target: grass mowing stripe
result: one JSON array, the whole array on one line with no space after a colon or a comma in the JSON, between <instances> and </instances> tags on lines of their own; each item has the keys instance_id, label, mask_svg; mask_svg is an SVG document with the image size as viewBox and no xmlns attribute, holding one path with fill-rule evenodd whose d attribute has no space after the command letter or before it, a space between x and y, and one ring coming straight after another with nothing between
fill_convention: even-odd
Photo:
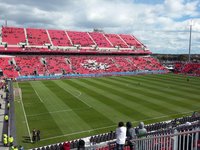
<instances>
[{"instance_id":1,"label":"grass mowing stripe","mask_svg":"<svg viewBox=\"0 0 200 150\"><path fill-rule=\"evenodd\" d=\"M148 118L148 115L145 114L141 112L135 110L134 107L126 106L123 101L124 100L108 91L103 90L101 89L97 86L93 86L90 84L86 84L88 83L82 82L85 80L78 80L80 81L74 80L70 80L74 83L78 84L78 85L83 87L87 89L92 91L97 97L98 95L100 101L108 105L108 106L112 106L115 109L121 113L123 113L128 116L133 118L133 114L134 116L134 118L137 119L142 117L143 118Z\"/></svg>"},{"instance_id":2,"label":"grass mowing stripe","mask_svg":"<svg viewBox=\"0 0 200 150\"><path fill-rule=\"evenodd\" d=\"M117 126L116 125L116 124L112 125L99 128L88 130L77 132L67 134L59 136L51 137L43 139L40 141L44 141L57 138L59 137L63 137L67 136L74 135L82 133L89 132L89 133L93 131L97 131L103 129L112 129ZM131 122L137 125L136 123L138 123L142 121L145 122L149 121L154 120L165 118L169 118L170 116L174 116L184 114L192 113L194 111L189 111L191 112L184 112L173 114L168 115L164 115L157 117L152 117L148 119L140 120L138 120Z\"/></svg>"},{"instance_id":3,"label":"grass mowing stripe","mask_svg":"<svg viewBox=\"0 0 200 150\"><path fill-rule=\"evenodd\" d=\"M142 85L147 87L149 88L148 90L154 89L160 91L164 97L164 95L167 97L174 97L174 101L181 101L181 103L184 103L184 100L186 100L190 99L190 101L193 101L198 103L199 101L199 95L196 93L197 94L191 93L189 91L181 91L179 87L175 87L175 86L172 88L168 86L173 86L169 84L163 84L163 82L153 81L148 80L141 78L135 78L135 79L127 77L128 78L118 78L117 80L123 79L124 82L127 82L124 80L128 80L127 83L131 81L132 82L138 84L136 83L142 82ZM190 104L192 103L188 101L187 101L185 102ZM191 94L189 96L188 92Z\"/></svg>"},{"instance_id":4,"label":"grass mowing stripe","mask_svg":"<svg viewBox=\"0 0 200 150\"><path fill-rule=\"evenodd\" d=\"M20 82L19 85L22 90L23 99L24 107L26 111L26 113L27 115L35 113L42 113L47 111L41 106L43 106L41 102L34 91L31 85L30 86L30 82ZM30 105L30 103L36 104L34 105Z\"/></svg>"},{"instance_id":5,"label":"grass mowing stripe","mask_svg":"<svg viewBox=\"0 0 200 150\"><path fill-rule=\"evenodd\" d=\"M74 110L75 113L86 123L92 128L100 127L98 126L106 123L107 125L112 123L112 121L107 118L100 113L98 112L94 109L89 107L79 100L76 99L78 98L71 95L71 99L69 99L69 93L63 89L67 87L65 87L59 84L55 81L49 81L48 85L46 85L48 88L56 93L56 95L62 99L63 99L63 102L67 104L71 109L76 108L89 108L89 109L81 111ZM73 102L74 101L76 102Z\"/></svg>"},{"instance_id":6,"label":"grass mowing stripe","mask_svg":"<svg viewBox=\"0 0 200 150\"><path fill-rule=\"evenodd\" d=\"M59 85L62 85L72 90L77 91L77 90L82 92L82 95L78 98L85 101L91 105L94 109L102 114L111 120L115 123L118 123L119 120L132 120L132 118L128 117L127 116L112 108L112 106L110 106L106 105L98 100L96 100L100 98L99 97L94 95L96 94L90 91L91 90L85 89L85 88L73 83L74 82L69 82L72 80L77 80L75 79L71 79L69 80L56 81L59 82Z\"/></svg>"},{"instance_id":7,"label":"grass mowing stripe","mask_svg":"<svg viewBox=\"0 0 200 150\"><path fill-rule=\"evenodd\" d=\"M82 123L82 126L76 123L79 122L83 122L83 120L73 111L61 111L60 113L60 110L73 110L65 104L62 99L61 99L54 94L56 93L54 93L43 84L43 81L37 81L35 82L31 82L34 87L39 89L38 90L40 95L44 101L47 109L53 118L56 122L58 126L64 135L65 134L70 132L74 132L76 130L81 130L90 129L90 127L86 124ZM88 107L86 108L79 108L76 110L82 111L80 110L87 109L88 109ZM37 116L37 114L32 115L35 116ZM42 115L45 117L45 114ZM51 113L52 112L54 113ZM56 112L58 113L55 113ZM74 128L71 128L72 127Z\"/></svg>"},{"instance_id":8,"label":"grass mowing stripe","mask_svg":"<svg viewBox=\"0 0 200 150\"><path fill-rule=\"evenodd\" d=\"M136 87L132 87L128 86L124 87L122 86L127 85L123 83L125 82L114 81L111 79L107 80L106 78L102 78L100 79L104 81L101 81L108 84L108 85L112 85L114 87L121 87L123 88L119 89L128 95L137 95L131 91L133 91L133 90L138 92L136 93L143 93L143 95L145 90L146 92L144 93L147 93L147 89L145 89L141 88L141 87L141 86ZM160 100L160 98L164 98L166 97L162 97L154 94L153 96L152 92L151 91L151 93L147 95L150 98L154 98L158 100ZM152 108L158 111L162 111L160 110L163 109L162 107L164 106L160 105L162 106L155 104L153 106L155 105L156 105L156 106ZM169 109L164 108L164 110L166 111L165 114L169 112L171 110ZM150 106L151 106L153 105L151 103ZM139 90L138 90L140 87L141 89ZM99 79L94 79L97 80ZM139 98L141 99L140 96ZM156 94L158 94L157 92Z\"/></svg>"},{"instance_id":9,"label":"grass mowing stripe","mask_svg":"<svg viewBox=\"0 0 200 150\"><path fill-rule=\"evenodd\" d=\"M155 109L160 107L156 107L150 108L149 105L146 105L146 102L145 102L141 104L140 102L144 101L143 100L138 98L139 97L134 97L134 96L127 93L127 91L126 87L120 86L113 86L112 84L108 83L107 83L101 79L100 78L96 79L90 80L86 78L85 79L86 81L92 83L96 86L101 87L99 86L103 87L100 89L103 89L107 91L111 92L111 93L124 98L123 101L125 105L132 107L138 111L141 111L139 110L143 109L143 112L148 112L147 116L148 114L149 116L156 115L162 115L164 114L160 112L160 109L158 110Z\"/></svg>"},{"instance_id":10,"label":"grass mowing stripe","mask_svg":"<svg viewBox=\"0 0 200 150\"><path fill-rule=\"evenodd\" d=\"M172 77L173 78L168 77L168 78L156 75L157 76L152 76L150 75L149 77L145 76L141 77L144 78L148 79L149 81L153 80L158 81L162 81L163 83L167 83L172 85L177 84L175 85L179 86L179 88L183 90L186 89L188 92L188 90L192 92L195 91L200 90L200 88L196 81L195 82L189 81L186 80L186 79L182 81L182 79L181 77L179 81L179 79L175 79ZM193 90L187 88L188 86L193 87ZM152 80L149 80L150 78Z\"/></svg>"},{"instance_id":11,"label":"grass mowing stripe","mask_svg":"<svg viewBox=\"0 0 200 150\"><path fill-rule=\"evenodd\" d=\"M185 76L168 74L166 75L152 75L128 77L93 78L47 81L39 81L24 82L19 84L22 89L24 107L31 130L32 127L42 129L42 141L34 144L24 143L24 135L28 135L24 118L20 117L17 117L18 122L20 122L18 126L20 129L16 132L22 136L18 135L18 143L27 149L59 142L96 134L101 133L108 132L115 129L119 121L131 121L135 124L139 121L145 121L145 123L151 123L157 121L163 121L175 117L181 117L183 113L186 114L196 111L200 103L199 98L199 79L191 77L189 81L190 83L187 85ZM141 117L132 115L125 115L127 114L126 110L120 111L117 105L121 104L124 101L124 105L140 111L141 113ZM48 127L49 119L51 119L56 121L61 131L60 133L56 131L52 134L53 129ZM15 102L16 108L22 109L15 114L23 117L22 107L18 100ZM83 103L80 102L83 101L92 106L93 109L99 113L102 117L99 119L95 112ZM167 97L172 101L168 101L171 105L165 107L161 101L165 101L168 99L162 97ZM86 124L86 119L82 119L82 116L79 116L76 111L83 114L89 118ZM36 93L27 83L35 84ZM73 109L67 105L65 101L70 101L69 103L74 106ZM43 104L37 96L37 92L43 101ZM44 104L48 111L47 113L42 107ZM146 113L148 117L147 120L142 114ZM188 108L184 109L183 107L179 108L187 105ZM137 85L138 82L142 82L140 86ZM95 116L88 116L89 113ZM61 92L59 92L59 87L61 87ZM49 118L49 113L53 117ZM152 116L151 116L147 113L152 113ZM48 87L51 86L51 91ZM24 129L21 130L21 125ZM68 92L64 89L70 90ZM104 94L100 92L105 91ZM187 109L191 111L186 112ZM172 87L171 90L168 86ZM109 97L109 91L111 95ZM19 99L20 95L18 95L18 99ZM84 110L78 110L82 108ZM41 115L40 113L46 113ZM106 117L107 121L104 120Z\"/></svg>"},{"instance_id":12,"label":"grass mowing stripe","mask_svg":"<svg viewBox=\"0 0 200 150\"><path fill-rule=\"evenodd\" d=\"M195 80L195 83L190 80L191 81L187 81L186 78L184 81L176 79L177 80L173 80L173 78L169 79L171 78L167 78L167 79L163 77L157 76L159 77L151 77L151 80L149 81L153 80L158 81L162 81L164 83L171 84L173 87L173 85L177 86L182 90L191 91L189 92L196 94L194 93L200 90L200 87L198 85L194 85L194 84L200 82L197 80ZM190 87L192 88L187 88Z\"/></svg>"},{"instance_id":13,"label":"grass mowing stripe","mask_svg":"<svg viewBox=\"0 0 200 150\"><path fill-rule=\"evenodd\" d=\"M176 88L174 87L173 89L168 86L167 86L161 82L153 81L148 81L142 78L132 79L134 78L130 78L126 77L128 78L119 78L116 80L123 80L125 82L130 83L130 82L134 84L137 84L142 82L142 86L143 86L147 87L147 91L148 90L154 89L156 91L160 91L162 95L168 97L168 96L170 97L174 97L172 98L176 101L184 100L182 101L181 101L183 104L185 99L186 100L190 99L195 102L199 102L199 96L198 96L195 94L188 95L186 92L180 91L178 87ZM186 103L188 103L187 100Z\"/></svg>"},{"instance_id":14,"label":"grass mowing stripe","mask_svg":"<svg viewBox=\"0 0 200 150\"><path fill-rule=\"evenodd\" d=\"M188 105L183 103L185 99L181 99L179 98L181 97L177 96L170 95L165 92L163 92L158 88L153 89L153 84L151 84L151 88L145 87L144 83L140 84L140 86L138 86L137 90L141 90L146 92L143 94L151 97L154 97L161 101L164 101L165 103L169 103L173 105L176 105L176 108L182 109L181 107L185 108L184 109L184 111L189 111L188 107L186 106ZM128 79L123 79L123 82L132 83L129 81L126 80ZM126 88L135 89L135 87L134 86L130 86ZM119 79L117 79L118 82L118 80L122 81Z\"/></svg>"},{"instance_id":15,"label":"grass mowing stripe","mask_svg":"<svg viewBox=\"0 0 200 150\"><path fill-rule=\"evenodd\" d=\"M147 102L148 103L152 103L150 104L151 108L153 104L154 105L157 106L157 110L162 109L162 111L161 112L166 114L171 111L175 113L176 111L177 113L177 106L175 109L174 105L171 104L165 101L162 101L159 97L158 99L157 95L150 93L146 93L148 92L143 89L139 89L134 87L128 87L126 89L122 89L122 90L127 93L125 94L132 95L139 98L139 99L143 99L142 100ZM112 84L116 86L116 87L123 86L123 83L118 82L113 79L102 78L102 80L109 80L107 81L111 83L109 84ZM132 88L130 89L132 89L132 91L128 91L128 89ZM180 108L181 110L183 109L181 108ZM134 88L134 93L133 91Z\"/></svg>"},{"instance_id":16,"label":"grass mowing stripe","mask_svg":"<svg viewBox=\"0 0 200 150\"><path fill-rule=\"evenodd\" d=\"M194 87L195 85L199 86L198 82L199 82L200 79L198 78L200 77L190 76L178 74L174 74L168 73L170 74L163 74L163 76L160 76L158 73L155 77L159 76L157 77L159 77L168 79L176 81L182 81L180 82L184 81L182 82L188 81L189 78L189 80L192 84Z\"/></svg>"},{"instance_id":17,"label":"grass mowing stripe","mask_svg":"<svg viewBox=\"0 0 200 150\"><path fill-rule=\"evenodd\" d=\"M41 119L43 118L38 116L34 118L27 117L27 118L30 123L30 125L29 123L31 129L36 128L36 129L40 129L42 131L43 137L51 135L54 135L58 133L61 134L63 133L59 130L59 128L52 117L48 112L48 111L44 105L44 103L38 103L40 104L36 105L33 107L29 105L28 106L24 105L25 106L25 110L29 110L29 114L37 113L46 113L49 115L46 115L45 119ZM35 92L34 93L34 89L31 85L30 82L26 82L26 86L23 86L22 87L22 91L24 91L22 95L23 95L23 99L26 98L26 101L32 101L32 99L37 100L35 101L40 101ZM26 90L31 91L32 91L31 95L32 97L29 96L30 93L28 92L27 94ZM50 128L55 129L50 131L49 131L48 129ZM37 109L36 110L32 110L32 109L33 108ZM22 84L24 85L24 83ZM30 112L32 111L32 113ZM21 83L20 84L21 86ZM28 117L28 114L27 115Z\"/></svg>"}]
</instances>

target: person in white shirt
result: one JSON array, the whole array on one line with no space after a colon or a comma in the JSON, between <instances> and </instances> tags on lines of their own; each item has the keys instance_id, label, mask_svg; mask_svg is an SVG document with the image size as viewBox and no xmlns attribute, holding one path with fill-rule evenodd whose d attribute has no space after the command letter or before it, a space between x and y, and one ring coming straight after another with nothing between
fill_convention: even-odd
<instances>
[{"instance_id":1,"label":"person in white shirt","mask_svg":"<svg viewBox=\"0 0 200 150\"><path fill-rule=\"evenodd\" d=\"M118 128L116 130L116 138L117 150L123 150L125 144L126 138L126 129L127 131L126 127L125 127L123 122L119 122L118 124Z\"/></svg>"}]
</instances>

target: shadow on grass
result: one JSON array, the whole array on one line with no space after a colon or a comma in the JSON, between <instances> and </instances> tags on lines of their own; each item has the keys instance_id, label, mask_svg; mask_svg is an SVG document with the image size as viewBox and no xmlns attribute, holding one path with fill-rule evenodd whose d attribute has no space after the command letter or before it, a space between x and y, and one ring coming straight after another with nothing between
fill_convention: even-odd
<instances>
[{"instance_id":1,"label":"shadow on grass","mask_svg":"<svg viewBox=\"0 0 200 150\"><path fill-rule=\"evenodd\" d=\"M31 143L31 140L29 136L21 136L23 137L23 141L21 142L26 143Z\"/></svg>"}]
</instances>

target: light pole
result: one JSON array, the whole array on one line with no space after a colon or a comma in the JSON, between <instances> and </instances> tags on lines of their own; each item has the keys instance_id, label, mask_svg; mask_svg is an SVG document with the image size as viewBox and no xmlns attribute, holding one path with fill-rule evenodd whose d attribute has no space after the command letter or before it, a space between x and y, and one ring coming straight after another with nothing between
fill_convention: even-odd
<instances>
[{"instance_id":1,"label":"light pole","mask_svg":"<svg viewBox=\"0 0 200 150\"><path fill-rule=\"evenodd\" d=\"M188 61L189 63L191 59L190 55L191 51L191 42L192 32L193 20L192 20L189 22L190 30L189 43L189 52Z\"/></svg>"}]
</instances>

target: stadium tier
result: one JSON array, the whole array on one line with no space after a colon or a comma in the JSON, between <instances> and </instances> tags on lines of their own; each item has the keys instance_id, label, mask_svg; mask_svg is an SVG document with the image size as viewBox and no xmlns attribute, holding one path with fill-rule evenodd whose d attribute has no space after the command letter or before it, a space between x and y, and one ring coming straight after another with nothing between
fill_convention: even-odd
<instances>
[{"instance_id":1,"label":"stadium tier","mask_svg":"<svg viewBox=\"0 0 200 150\"><path fill-rule=\"evenodd\" d=\"M6 53L15 52L27 52L31 53L42 52L47 52L47 51L51 52L74 53L87 53L89 52L93 54L100 53L114 53L121 54L119 53L126 54L128 53L133 54L151 54L147 47L137 40L133 35L119 34L108 34L97 32L84 32L76 31L54 30L28 28L4 27L1 27L1 36L0 41L1 43L0 48L0 52Z\"/></svg>"},{"instance_id":2,"label":"stadium tier","mask_svg":"<svg viewBox=\"0 0 200 150\"><path fill-rule=\"evenodd\" d=\"M73 56L27 56L5 57L1 57L0 65L2 70L5 77L10 77L15 78L21 76L29 76L33 75L40 76L38 75L45 76L54 75L77 74L95 74L108 73L123 72L146 71L167 71L158 61L153 58L149 57L135 56Z\"/></svg>"},{"instance_id":3,"label":"stadium tier","mask_svg":"<svg viewBox=\"0 0 200 150\"><path fill-rule=\"evenodd\" d=\"M4 28L6 27L2 27L2 42L5 42L10 45L16 45L21 42L25 42L24 43L26 42L24 30L23 28L8 27Z\"/></svg>"},{"instance_id":4,"label":"stadium tier","mask_svg":"<svg viewBox=\"0 0 200 150\"><path fill-rule=\"evenodd\" d=\"M76 31L54 30L28 28L6 27L1 27L0 48L0 53L10 55L12 57L2 56L0 64L3 73L5 77L14 78L25 76L42 76L57 75L76 74L80 75L85 74L100 74L126 72L140 72L157 71L166 72L166 69L155 59L150 56L151 52L146 48L146 46L136 39L133 35L125 34L111 34L99 32L84 32ZM109 57L105 55L109 53ZM60 56L55 56L54 54L58 55Z\"/></svg>"},{"instance_id":5,"label":"stadium tier","mask_svg":"<svg viewBox=\"0 0 200 150\"><path fill-rule=\"evenodd\" d=\"M200 76L200 64L198 63L185 63L187 64L183 63L176 63L175 66L174 70L176 70L173 72L178 73L187 74L196 76Z\"/></svg>"}]
</instances>

